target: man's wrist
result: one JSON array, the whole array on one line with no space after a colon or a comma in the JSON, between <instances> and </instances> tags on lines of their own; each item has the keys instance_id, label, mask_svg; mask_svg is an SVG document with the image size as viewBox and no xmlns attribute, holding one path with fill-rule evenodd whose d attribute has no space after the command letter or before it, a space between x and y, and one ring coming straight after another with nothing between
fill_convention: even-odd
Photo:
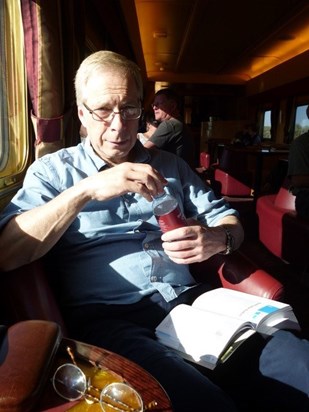
<instances>
[{"instance_id":1,"label":"man's wrist","mask_svg":"<svg viewBox=\"0 0 309 412\"><path fill-rule=\"evenodd\" d=\"M221 227L224 232L225 232L226 238L226 244L225 242L226 249L223 251L218 253L225 255L228 255L234 252L235 248L235 239L230 229L227 227L223 225Z\"/></svg>"}]
</instances>

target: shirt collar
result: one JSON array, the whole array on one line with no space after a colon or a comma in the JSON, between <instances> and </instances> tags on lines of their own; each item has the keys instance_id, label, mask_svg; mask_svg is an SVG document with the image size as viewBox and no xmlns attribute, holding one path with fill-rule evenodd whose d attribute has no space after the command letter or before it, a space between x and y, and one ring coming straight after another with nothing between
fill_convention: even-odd
<instances>
[{"instance_id":1,"label":"shirt collar","mask_svg":"<svg viewBox=\"0 0 309 412\"><path fill-rule=\"evenodd\" d=\"M149 163L151 158L150 152L144 147L138 139L137 139L136 143L132 150L134 151L134 157L133 161L137 163ZM84 147L86 152L90 157L96 166L98 170L102 170L109 165L107 163L97 155L93 149L90 142L90 139L87 137L84 142Z\"/></svg>"}]
</instances>

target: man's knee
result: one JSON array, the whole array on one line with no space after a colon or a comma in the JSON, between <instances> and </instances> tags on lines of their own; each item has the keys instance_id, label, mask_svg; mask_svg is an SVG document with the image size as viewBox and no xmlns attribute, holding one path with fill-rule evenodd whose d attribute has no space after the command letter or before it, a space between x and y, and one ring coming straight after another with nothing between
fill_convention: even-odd
<instances>
[{"instance_id":1,"label":"man's knee","mask_svg":"<svg viewBox=\"0 0 309 412\"><path fill-rule=\"evenodd\" d=\"M290 332L281 330L275 333L266 345L262 352L260 359L260 372L265 376L292 387L304 393L309 397L309 342L306 340L300 339Z\"/></svg>"}]
</instances>

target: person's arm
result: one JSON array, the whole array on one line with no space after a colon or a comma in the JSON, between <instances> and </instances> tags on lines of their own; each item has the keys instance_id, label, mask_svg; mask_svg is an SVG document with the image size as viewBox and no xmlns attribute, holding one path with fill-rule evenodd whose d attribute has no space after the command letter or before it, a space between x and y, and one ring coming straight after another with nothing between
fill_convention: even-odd
<instances>
[{"instance_id":1,"label":"person's arm","mask_svg":"<svg viewBox=\"0 0 309 412\"><path fill-rule=\"evenodd\" d=\"M15 216L10 220L0 233L0 270L10 270L40 258L54 246L88 201L94 200L102 201L131 192L139 193L151 202L152 197L162 191L166 181L158 172L149 165L130 163L124 163L84 179L72 187L66 190L47 203Z\"/></svg>"},{"instance_id":2,"label":"person's arm","mask_svg":"<svg viewBox=\"0 0 309 412\"><path fill-rule=\"evenodd\" d=\"M144 146L145 147L149 149L153 147L156 147L160 149L164 149L170 141L170 140L173 136L173 127L171 122L167 121L162 121L164 122L160 123L158 127L152 135Z\"/></svg>"},{"instance_id":3,"label":"person's arm","mask_svg":"<svg viewBox=\"0 0 309 412\"><path fill-rule=\"evenodd\" d=\"M244 238L244 234L242 226L238 218L232 214L224 217L217 222L216 226L210 227L201 226L197 221L189 221L189 226L180 228L167 232L162 235L163 246L164 250L171 260L179 264L189 264L206 260L218 253L225 253L226 250L227 238L226 228L232 236L233 248L234 250L238 249Z\"/></svg>"},{"instance_id":4,"label":"person's arm","mask_svg":"<svg viewBox=\"0 0 309 412\"><path fill-rule=\"evenodd\" d=\"M148 139L144 144L144 148L145 147L149 149L154 148L152 147L156 147L156 145Z\"/></svg>"},{"instance_id":5,"label":"person's arm","mask_svg":"<svg viewBox=\"0 0 309 412\"><path fill-rule=\"evenodd\" d=\"M55 244L75 218L77 214L87 202L90 198L78 185L63 192L58 196L44 205L36 207L33 209L17 215L11 219L0 233L0 242L1 246L0 257L0 266L1 270L11 270L22 265L38 259L50 250Z\"/></svg>"}]
</instances>

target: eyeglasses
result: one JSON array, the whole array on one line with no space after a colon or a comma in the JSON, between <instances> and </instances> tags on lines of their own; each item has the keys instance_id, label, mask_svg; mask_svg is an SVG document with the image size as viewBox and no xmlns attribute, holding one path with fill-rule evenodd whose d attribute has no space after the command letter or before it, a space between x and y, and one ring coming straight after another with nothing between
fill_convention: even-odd
<instances>
[{"instance_id":1,"label":"eyeglasses","mask_svg":"<svg viewBox=\"0 0 309 412\"><path fill-rule=\"evenodd\" d=\"M120 114L122 120L135 120L140 118L142 113L142 108L139 107L129 106L122 108L117 112L111 109L103 108L93 110L88 107L84 102L83 104L88 111L92 116L93 119L100 122L105 121L107 122L112 120L116 114Z\"/></svg>"},{"instance_id":2,"label":"eyeglasses","mask_svg":"<svg viewBox=\"0 0 309 412\"><path fill-rule=\"evenodd\" d=\"M154 110L155 106L157 108L159 108L164 106L164 102L163 104L161 103L155 103L155 102L151 104L151 106Z\"/></svg>"},{"instance_id":3,"label":"eyeglasses","mask_svg":"<svg viewBox=\"0 0 309 412\"><path fill-rule=\"evenodd\" d=\"M160 100L156 101L154 101L151 105L151 106L153 109L156 108L162 108L166 107L169 103L169 100L167 99L161 98Z\"/></svg>"},{"instance_id":4,"label":"eyeglasses","mask_svg":"<svg viewBox=\"0 0 309 412\"><path fill-rule=\"evenodd\" d=\"M68 401L84 400L88 403L98 402L103 412L127 411L128 412L142 412L157 406L157 402L153 401L144 407L142 399L138 392L128 384L120 380L118 375L118 382L115 374L113 383L110 376L106 379L105 375L104 382L100 384L100 373L104 374L105 370L96 365L96 369L91 373L92 377L87 377L83 371L76 363L71 349L68 346L67 351L71 358L73 363L66 363L60 366L55 372L52 378L52 384L57 394ZM96 386L91 383L96 383ZM112 374L114 372L108 371Z\"/></svg>"}]
</instances>

